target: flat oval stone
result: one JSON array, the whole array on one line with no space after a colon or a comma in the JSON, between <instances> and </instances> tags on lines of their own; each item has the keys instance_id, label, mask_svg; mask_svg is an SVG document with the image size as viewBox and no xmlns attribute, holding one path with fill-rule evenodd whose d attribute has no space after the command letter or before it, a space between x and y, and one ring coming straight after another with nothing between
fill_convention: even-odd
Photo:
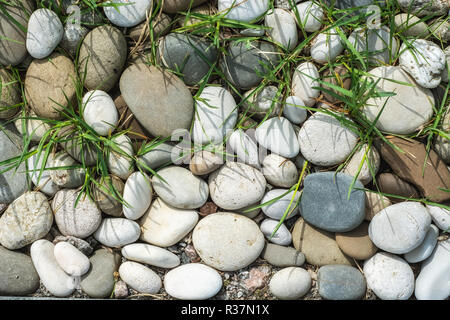
<instances>
[{"instance_id":1,"label":"flat oval stone","mask_svg":"<svg viewBox=\"0 0 450 320\"><path fill-rule=\"evenodd\" d=\"M39 276L36 271L30 257L22 253L8 250L0 246L0 295L15 296L22 296L33 293L39 288Z\"/></svg>"},{"instance_id":2,"label":"flat oval stone","mask_svg":"<svg viewBox=\"0 0 450 320\"><path fill-rule=\"evenodd\" d=\"M350 124L343 124L332 115L316 112L304 122L298 134L298 142L300 147L300 151L304 158L316 165L323 166L332 166L343 162L351 153L357 144L358 136L353 130L349 128ZM351 122L348 118L347 120Z\"/></svg>"},{"instance_id":3,"label":"flat oval stone","mask_svg":"<svg viewBox=\"0 0 450 320\"><path fill-rule=\"evenodd\" d=\"M123 179L127 179L133 173L134 169L133 161L134 152L132 142L130 138L126 134L122 134L111 139L122 152L121 153L111 150L110 151L107 158L107 165L110 173L115 175Z\"/></svg>"},{"instance_id":4,"label":"flat oval stone","mask_svg":"<svg viewBox=\"0 0 450 320\"><path fill-rule=\"evenodd\" d=\"M402 13L396 15L394 19L394 23L399 33L406 37L411 37L424 38L429 35L428 25L424 22L414 15L406 13Z\"/></svg>"},{"instance_id":5,"label":"flat oval stone","mask_svg":"<svg viewBox=\"0 0 450 320\"><path fill-rule=\"evenodd\" d=\"M344 49L338 32L336 28L335 28L319 33L311 42L310 54L313 60L318 63L323 64L335 61L337 57L341 54Z\"/></svg>"},{"instance_id":6,"label":"flat oval stone","mask_svg":"<svg viewBox=\"0 0 450 320\"><path fill-rule=\"evenodd\" d=\"M135 290L141 293L154 294L158 293L162 287L162 283L161 279L154 271L147 267L139 263L128 261L121 264L119 269L119 273L122 280L128 285Z\"/></svg>"},{"instance_id":7,"label":"flat oval stone","mask_svg":"<svg viewBox=\"0 0 450 320\"><path fill-rule=\"evenodd\" d=\"M268 241L272 242L272 243L284 246L288 246L292 242L292 238L291 234L285 225L281 224L279 228L275 234L273 234L277 225L278 225L279 221L271 219L265 219L260 226L261 232L264 234Z\"/></svg>"},{"instance_id":8,"label":"flat oval stone","mask_svg":"<svg viewBox=\"0 0 450 320\"><path fill-rule=\"evenodd\" d=\"M422 263L421 270L416 280L415 291L415 297L419 300L446 300L450 294L449 276L450 262L450 240L446 240L438 243L430 257Z\"/></svg>"},{"instance_id":9,"label":"flat oval stone","mask_svg":"<svg viewBox=\"0 0 450 320\"><path fill-rule=\"evenodd\" d=\"M198 220L198 213L193 210L186 210L175 208L164 202L161 198L157 198L152 204L149 209L141 219L140 222L142 233L140 238L144 241L157 246L164 247L172 246L184 238L195 226Z\"/></svg>"},{"instance_id":10,"label":"flat oval stone","mask_svg":"<svg viewBox=\"0 0 450 320\"><path fill-rule=\"evenodd\" d=\"M46 289L53 295L57 297L66 297L72 294L75 289L75 282L73 278L66 274L56 261L54 254L54 245L47 240L36 240L31 246L30 251L31 258L39 276Z\"/></svg>"},{"instance_id":11,"label":"flat oval stone","mask_svg":"<svg viewBox=\"0 0 450 320\"><path fill-rule=\"evenodd\" d=\"M242 22L249 22L257 18L269 9L269 0L250 0L243 2L237 2L234 0L218 0L218 11L222 13L226 13L225 18L236 20Z\"/></svg>"},{"instance_id":12,"label":"flat oval stone","mask_svg":"<svg viewBox=\"0 0 450 320\"><path fill-rule=\"evenodd\" d=\"M218 51L212 42L196 36L188 34L176 33L170 33L161 40L159 44L158 51L159 56L166 67L182 74L184 82L188 85L195 85L206 76L217 59Z\"/></svg>"},{"instance_id":13,"label":"flat oval stone","mask_svg":"<svg viewBox=\"0 0 450 320\"><path fill-rule=\"evenodd\" d=\"M363 185L357 180L348 198L348 194L353 178L343 173L327 172L316 173L310 174L305 178L303 192L300 204L300 210L304 219L309 223L321 229L333 232L346 232L354 229L361 224L365 217L365 194L363 190Z\"/></svg>"},{"instance_id":14,"label":"flat oval stone","mask_svg":"<svg viewBox=\"0 0 450 320\"><path fill-rule=\"evenodd\" d=\"M95 28L86 35L80 47L78 70L81 78L84 78L84 86L89 90L101 90L107 92L116 84L124 67L127 55L127 44L125 38L120 30L112 26L104 25Z\"/></svg>"},{"instance_id":15,"label":"flat oval stone","mask_svg":"<svg viewBox=\"0 0 450 320\"><path fill-rule=\"evenodd\" d=\"M180 264L180 260L178 256L167 250L159 247L147 244L139 243L135 243L124 246L121 251L123 257L129 260L131 260L162 268L172 268L176 267Z\"/></svg>"},{"instance_id":16,"label":"flat oval stone","mask_svg":"<svg viewBox=\"0 0 450 320\"><path fill-rule=\"evenodd\" d=\"M299 146L296 134L290 122L285 118L281 117L272 118L265 121L255 130L255 137L258 143L265 148L281 156L288 158L294 158L299 152Z\"/></svg>"},{"instance_id":17,"label":"flat oval stone","mask_svg":"<svg viewBox=\"0 0 450 320\"><path fill-rule=\"evenodd\" d=\"M405 260L410 263L415 263L420 262L428 258L432 253L437 243L437 239L439 235L439 230L435 225L431 225L422 243L417 247L413 250L409 252L404 255Z\"/></svg>"},{"instance_id":18,"label":"flat oval stone","mask_svg":"<svg viewBox=\"0 0 450 320\"><path fill-rule=\"evenodd\" d=\"M448 210L444 208L439 207L430 205L425 206L430 214L434 224L442 230L444 231L448 231L450 227L450 210Z\"/></svg>"},{"instance_id":19,"label":"flat oval stone","mask_svg":"<svg viewBox=\"0 0 450 320\"><path fill-rule=\"evenodd\" d=\"M264 247L264 236L259 229L257 224L250 219L238 214L222 212L218 212L207 216L201 220L194 229L192 239L194 247L199 255L206 264L222 271L234 271L243 268L247 266L257 259Z\"/></svg>"},{"instance_id":20,"label":"flat oval stone","mask_svg":"<svg viewBox=\"0 0 450 320\"><path fill-rule=\"evenodd\" d=\"M172 152L175 147L170 144L166 143L161 143L151 148L150 151L140 156L139 155L139 160L143 162L147 166L152 169L157 169L162 166L171 163L172 157Z\"/></svg>"},{"instance_id":21,"label":"flat oval stone","mask_svg":"<svg viewBox=\"0 0 450 320\"><path fill-rule=\"evenodd\" d=\"M284 300L294 300L298 299L308 293L311 287L312 283L311 277L309 273L304 269L296 267L287 267L275 273L271 279L269 285L270 292L278 298Z\"/></svg>"},{"instance_id":22,"label":"flat oval stone","mask_svg":"<svg viewBox=\"0 0 450 320\"><path fill-rule=\"evenodd\" d=\"M96 183L93 188L93 196L94 200L101 211L107 214L112 216L119 217L122 215L122 206L120 202L116 199L119 195L123 198L124 184L121 179L112 175L108 175L110 176L100 178L99 183L99 187ZM114 194L115 198L111 195Z\"/></svg>"},{"instance_id":23,"label":"flat oval stone","mask_svg":"<svg viewBox=\"0 0 450 320\"><path fill-rule=\"evenodd\" d=\"M293 186L297 182L298 178L298 173L297 168L293 162L274 153L272 153L264 158L262 165L263 165L262 172L269 183L273 186L284 188L289 188Z\"/></svg>"},{"instance_id":24,"label":"flat oval stone","mask_svg":"<svg viewBox=\"0 0 450 320\"><path fill-rule=\"evenodd\" d=\"M258 169L260 168L258 149L256 142L246 133L241 129L237 129L230 135L227 142L232 151L236 154L238 161L252 166Z\"/></svg>"},{"instance_id":25,"label":"flat oval stone","mask_svg":"<svg viewBox=\"0 0 450 320\"><path fill-rule=\"evenodd\" d=\"M138 120L143 126L147 130L154 136L168 137L177 129L189 129L194 113L194 102L191 94L189 90L183 82L173 74L142 63L130 65L123 73L120 79L120 90L123 97L128 106ZM152 86L147 85L152 82Z\"/></svg>"},{"instance_id":26,"label":"flat oval stone","mask_svg":"<svg viewBox=\"0 0 450 320\"><path fill-rule=\"evenodd\" d=\"M170 271L164 276L164 288L169 295L175 298L185 300L206 300L216 295L222 287L222 279L219 273L212 268L200 263L191 263L189 264L185 264Z\"/></svg>"},{"instance_id":27,"label":"flat oval stone","mask_svg":"<svg viewBox=\"0 0 450 320\"><path fill-rule=\"evenodd\" d=\"M327 265L320 268L317 274L317 284L320 296L328 300L355 300L362 299L366 292L366 281L360 271L356 268L344 265Z\"/></svg>"},{"instance_id":28,"label":"flat oval stone","mask_svg":"<svg viewBox=\"0 0 450 320\"><path fill-rule=\"evenodd\" d=\"M302 99L296 96L289 96L286 100L283 110L283 114L291 123L295 124L299 124L303 123L306 119L307 117L307 113L305 108L302 108L307 105L304 103Z\"/></svg>"},{"instance_id":29,"label":"flat oval stone","mask_svg":"<svg viewBox=\"0 0 450 320\"><path fill-rule=\"evenodd\" d=\"M317 31L321 28L324 15L322 8L316 3L312 1L306 1L296 5L300 21L298 21L299 25L307 32L313 32Z\"/></svg>"},{"instance_id":30,"label":"flat oval stone","mask_svg":"<svg viewBox=\"0 0 450 320\"><path fill-rule=\"evenodd\" d=\"M119 116L113 100L107 93L101 90L92 90L85 94L82 101L83 105L83 117L87 124L98 134L102 136L106 136L113 132L119 120Z\"/></svg>"},{"instance_id":31,"label":"flat oval stone","mask_svg":"<svg viewBox=\"0 0 450 320\"><path fill-rule=\"evenodd\" d=\"M113 291L115 282L113 273L117 271L121 255L112 253L109 249L98 249L90 258L91 268L87 274L82 278L81 285L83 292L93 298L103 298L110 297Z\"/></svg>"},{"instance_id":32,"label":"flat oval stone","mask_svg":"<svg viewBox=\"0 0 450 320\"><path fill-rule=\"evenodd\" d=\"M146 15L151 7L153 2L150 0L133 0L133 2L129 2L128 0L110 0L107 4L116 4L116 7L112 6L104 6L103 9L105 14L109 21L116 25L120 27L132 27L138 24L146 19Z\"/></svg>"},{"instance_id":33,"label":"flat oval stone","mask_svg":"<svg viewBox=\"0 0 450 320\"><path fill-rule=\"evenodd\" d=\"M295 195L295 197L291 204L292 197L294 196L294 191L292 191L283 196L289 189L272 189L266 193L261 201L261 204L274 200L276 198L281 197L270 204L262 206L262 210L266 216L276 220L281 220L288 207L289 209L286 219L289 219L295 216L299 213L299 208L298 203L300 198L300 194L298 191Z\"/></svg>"},{"instance_id":34,"label":"flat oval stone","mask_svg":"<svg viewBox=\"0 0 450 320\"><path fill-rule=\"evenodd\" d=\"M379 298L383 300L406 300L410 298L414 290L414 275L412 270L408 263L398 256L384 252L376 254L364 263L363 271L366 279L368 288L372 290L377 296Z\"/></svg>"},{"instance_id":35,"label":"flat oval stone","mask_svg":"<svg viewBox=\"0 0 450 320\"><path fill-rule=\"evenodd\" d=\"M176 166L171 166L157 171L157 175L154 175L152 179L152 184L155 191L164 201L173 206L182 209L193 209L201 207L206 202L209 195L208 184L200 178L194 175L188 170L184 168Z\"/></svg>"},{"instance_id":36,"label":"flat oval stone","mask_svg":"<svg viewBox=\"0 0 450 320\"><path fill-rule=\"evenodd\" d=\"M210 173L214 171L220 167L223 163L223 158L222 160L223 155L216 154L205 150L195 153L191 159L189 166L190 171L195 175L205 175Z\"/></svg>"},{"instance_id":37,"label":"flat oval stone","mask_svg":"<svg viewBox=\"0 0 450 320\"><path fill-rule=\"evenodd\" d=\"M236 103L230 92L223 88L219 87L208 86L204 88L195 104L195 114L192 135L194 143L198 144L221 143L226 134L233 129L236 123L238 115Z\"/></svg>"},{"instance_id":38,"label":"flat oval stone","mask_svg":"<svg viewBox=\"0 0 450 320\"><path fill-rule=\"evenodd\" d=\"M396 96L386 97L372 97L367 100L363 110L364 115L372 122L379 116L376 127L383 131L396 134L409 134L417 130L431 119L433 113L434 99L431 90L418 86L415 82L408 74L399 67L387 66L382 66L371 70L372 79L376 81L381 77L376 86L376 90L380 92L395 92ZM404 82L412 86L400 85L398 81ZM383 107L383 113L379 113Z\"/></svg>"},{"instance_id":39,"label":"flat oval stone","mask_svg":"<svg viewBox=\"0 0 450 320\"><path fill-rule=\"evenodd\" d=\"M424 206L417 202L402 202L390 206L384 209L373 218L369 226L369 236L375 245L379 248L390 253L401 254L407 253L419 246L424 239L431 225L431 218Z\"/></svg>"},{"instance_id":40,"label":"flat oval stone","mask_svg":"<svg viewBox=\"0 0 450 320\"><path fill-rule=\"evenodd\" d=\"M28 22L27 31L26 46L27 50L31 56L37 59L42 59L51 54L63 38L64 28L56 13L46 8L41 8L34 11L30 17Z\"/></svg>"},{"instance_id":41,"label":"flat oval stone","mask_svg":"<svg viewBox=\"0 0 450 320\"><path fill-rule=\"evenodd\" d=\"M256 169L245 164L233 162L228 162L210 175L208 181L211 197L215 204L224 209L229 210L235 210L244 208L257 202L263 197L266 185L266 181L262 173Z\"/></svg>"},{"instance_id":42,"label":"flat oval stone","mask_svg":"<svg viewBox=\"0 0 450 320\"><path fill-rule=\"evenodd\" d=\"M124 186L123 199L125 202L122 207L124 216L129 219L136 220L143 216L150 205L152 200L152 187L150 179L146 174L138 171L131 174L128 178Z\"/></svg>"},{"instance_id":43,"label":"flat oval stone","mask_svg":"<svg viewBox=\"0 0 450 320\"><path fill-rule=\"evenodd\" d=\"M413 185L401 179L397 175L390 173L380 173L377 178L377 183L379 187L380 192L384 193L403 197L408 198L420 198L419 193ZM386 197L393 203L396 203L404 201L404 199L391 196Z\"/></svg>"},{"instance_id":44,"label":"flat oval stone","mask_svg":"<svg viewBox=\"0 0 450 320\"><path fill-rule=\"evenodd\" d=\"M75 203L80 192L74 189L62 189L56 193L51 204L55 217L55 221L59 230L63 235L70 236L74 236L82 239L86 238L97 230L101 222L101 212L93 201L86 194L80 195L78 203Z\"/></svg>"},{"instance_id":45,"label":"flat oval stone","mask_svg":"<svg viewBox=\"0 0 450 320\"><path fill-rule=\"evenodd\" d=\"M265 25L271 28L268 32L270 37L276 42L280 44L283 47L289 50L293 50L297 46L298 40L298 32L296 22L293 15L288 11L279 8L275 8L273 11L265 16Z\"/></svg>"},{"instance_id":46,"label":"flat oval stone","mask_svg":"<svg viewBox=\"0 0 450 320\"><path fill-rule=\"evenodd\" d=\"M368 231L369 223L364 221L361 225L351 231L343 233L337 233L335 238L338 245L343 252L349 256L359 260L365 260L370 258L376 253L378 249L373 243L368 235Z\"/></svg>"},{"instance_id":47,"label":"flat oval stone","mask_svg":"<svg viewBox=\"0 0 450 320\"><path fill-rule=\"evenodd\" d=\"M134 221L122 218L105 218L102 222L99 227L94 234L94 238L101 243L109 247L121 247L128 244L132 243L138 240L141 233L139 225Z\"/></svg>"},{"instance_id":48,"label":"flat oval stone","mask_svg":"<svg viewBox=\"0 0 450 320\"><path fill-rule=\"evenodd\" d=\"M49 204L45 195L39 192L26 192L15 200L6 210L0 218L0 241L1 245L11 250L19 249L47 235L53 223L53 214Z\"/></svg>"},{"instance_id":49,"label":"flat oval stone","mask_svg":"<svg viewBox=\"0 0 450 320\"><path fill-rule=\"evenodd\" d=\"M54 247L54 254L55 258L59 265L68 275L73 276L81 276L85 274L89 271L90 266L90 262L87 256L86 256L74 246L68 242L58 242Z\"/></svg>"},{"instance_id":50,"label":"flat oval stone","mask_svg":"<svg viewBox=\"0 0 450 320\"><path fill-rule=\"evenodd\" d=\"M309 62L304 62L297 66L294 72L292 80L292 93L296 96L300 98L304 102L306 106L311 107L315 105L316 101L320 94L320 90L313 88L316 87L321 87L317 80L321 78L316 67L313 63Z\"/></svg>"},{"instance_id":51,"label":"flat oval stone","mask_svg":"<svg viewBox=\"0 0 450 320\"><path fill-rule=\"evenodd\" d=\"M267 243L261 255L261 257L269 263L274 266L279 267L300 266L304 264L305 258L304 254L291 247L287 247L269 243Z\"/></svg>"}]
</instances>

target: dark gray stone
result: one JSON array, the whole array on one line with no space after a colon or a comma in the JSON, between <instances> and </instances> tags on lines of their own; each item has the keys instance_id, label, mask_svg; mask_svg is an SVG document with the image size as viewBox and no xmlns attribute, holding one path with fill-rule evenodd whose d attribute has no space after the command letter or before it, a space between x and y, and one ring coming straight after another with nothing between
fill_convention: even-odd
<instances>
[{"instance_id":1,"label":"dark gray stone","mask_svg":"<svg viewBox=\"0 0 450 320\"><path fill-rule=\"evenodd\" d=\"M304 187L300 205L300 210L303 217L306 221L314 226L327 231L334 232L346 232L355 228L361 224L365 216L365 194L363 185L357 180L353 187L349 199L348 194L353 177L343 173L329 172L320 172L308 175L304 181Z\"/></svg>"},{"instance_id":2,"label":"dark gray stone","mask_svg":"<svg viewBox=\"0 0 450 320\"><path fill-rule=\"evenodd\" d=\"M207 74L210 69L210 67L217 59L218 53L212 42L206 40L195 36L177 33L171 33L163 38L159 46L159 54L165 66L175 71L182 73L184 82L188 85L192 85L196 84Z\"/></svg>"},{"instance_id":3,"label":"dark gray stone","mask_svg":"<svg viewBox=\"0 0 450 320\"><path fill-rule=\"evenodd\" d=\"M304 264L305 260L305 255L301 252L293 248L274 244L267 243L265 248L260 256L264 259L269 263L274 266L281 267L300 266Z\"/></svg>"},{"instance_id":4,"label":"dark gray stone","mask_svg":"<svg viewBox=\"0 0 450 320\"><path fill-rule=\"evenodd\" d=\"M221 62L221 69L227 79L234 85L240 89L247 90L258 85L266 74L273 70L279 64L279 54L275 46L269 43L260 41L251 41L247 42L233 42L229 47L225 56Z\"/></svg>"},{"instance_id":5,"label":"dark gray stone","mask_svg":"<svg viewBox=\"0 0 450 320\"><path fill-rule=\"evenodd\" d=\"M366 282L361 272L357 269L353 267L344 265L327 265L320 268L317 275L317 283L320 296L329 300L356 300L364 297L366 290Z\"/></svg>"},{"instance_id":6,"label":"dark gray stone","mask_svg":"<svg viewBox=\"0 0 450 320\"><path fill-rule=\"evenodd\" d=\"M92 298L105 298L110 296L114 288L114 274L118 269L120 257L119 255L113 253L106 249L100 249L96 251L90 259L91 267L88 273L82 278L81 285L81 289Z\"/></svg>"},{"instance_id":7,"label":"dark gray stone","mask_svg":"<svg viewBox=\"0 0 450 320\"><path fill-rule=\"evenodd\" d=\"M39 277L35 269L30 257L25 254L8 250L0 246L0 295L26 295L35 292L39 286Z\"/></svg>"},{"instance_id":8,"label":"dark gray stone","mask_svg":"<svg viewBox=\"0 0 450 320\"><path fill-rule=\"evenodd\" d=\"M1 174L0 175L0 203L8 204L12 202L27 190L27 182L25 162L22 162L18 167L17 171L13 168ZM22 146L23 144L22 139L17 132L13 124L4 125L4 124L0 122L0 162L19 156L22 152ZM0 172L8 168L14 164L8 164L0 166Z\"/></svg>"}]
</instances>

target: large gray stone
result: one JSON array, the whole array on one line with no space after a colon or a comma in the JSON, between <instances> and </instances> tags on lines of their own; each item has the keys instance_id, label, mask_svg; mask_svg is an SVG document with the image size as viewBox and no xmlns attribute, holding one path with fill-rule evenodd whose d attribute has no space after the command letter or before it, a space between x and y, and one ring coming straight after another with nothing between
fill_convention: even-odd
<instances>
[{"instance_id":1,"label":"large gray stone","mask_svg":"<svg viewBox=\"0 0 450 320\"><path fill-rule=\"evenodd\" d=\"M320 296L328 300L355 300L360 299L365 295L366 289L366 283L364 277L358 269L344 265L327 265L320 268L317 275L317 282Z\"/></svg>"}]
</instances>

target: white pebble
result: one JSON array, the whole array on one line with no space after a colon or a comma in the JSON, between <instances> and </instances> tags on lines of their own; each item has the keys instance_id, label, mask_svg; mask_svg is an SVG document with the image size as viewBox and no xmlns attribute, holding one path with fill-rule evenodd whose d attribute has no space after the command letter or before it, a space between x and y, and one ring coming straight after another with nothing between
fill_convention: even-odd
<instances>
[{"instance_id":1,"label":"white pebble","mask_svg":"<svg viewBox=\"0 0 450 320\"><path fill-rule=\"evenodd\" d=\"M106 92L99 90L94 90L86 93L83 98L82 102L84 107L83 112L83 117L87 124L98 134L102 136L106 136L112 132L117 124L118 120L118 112L113 100Z\"/></svg>"},{"instance_id":2,"label":"white pebble","mask_svg":"<svg viewBox=\"0 0 450 320\"><path fill-rule=\"evenodd\" d=\"M162 286L162 282L160 277L151 269L139 263L129 261L122 263L119 269L119 273L122 280L129 286L140 293L155 294L159 292Z\"/></svg>"},{"instance_id":3,"label":"white pebble","mask_svg":"<svg viewBox=\"0 0 450 320\"><path fill-rule=\"evenodd\" d=\"M88 258L83 253L70 243L66 242L58 242L54 247L54 254L55 258L59 265L68 275L75 276L81 276L85 274L89 271L90 266L90 262Z\"/></svg>"}]
</instances>

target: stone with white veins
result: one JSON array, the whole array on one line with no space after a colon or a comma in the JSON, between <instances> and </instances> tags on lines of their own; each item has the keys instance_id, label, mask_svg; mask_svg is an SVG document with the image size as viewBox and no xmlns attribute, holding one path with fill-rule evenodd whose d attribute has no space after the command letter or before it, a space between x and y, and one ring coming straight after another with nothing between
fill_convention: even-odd
<instances>
[{"instance_id":1,"label":"stone with white veins","mask_svg":"<svg viewBox=\"0 0 450 320\"><path fill-rule=\"evenodd\" d=\"M406 261L410 263L415 263L420 262L428 258L432 253L435 247L437 242L437 238L439 234L439 230L435 225L431 225L422 243L417 247L413 250L409 252L404 255Z\"/></svg>"},{"instance_id":2,"label":"stone with white veins","mask_svg":"<svg viewBox=\"0 0 450 320\"><path fill-rule=\"evenodd\" d=\"M380 165L380 156L376 148L372 146L370 149L366 143L354 153L347 165L343 168L342 172L349 174L347 175L355 176L357 175L362 184L366 185L371 182L373 178L377 173L379 169ZM363 163L360 170L360 165L363 160Z\"/></svg>"},{"instance_id":3,"label":"stone with white veins","mask_svg":"<svg viewBox=\"0 0 450 320\"><path fill-rule=\"evenodd\" d=\"M298 34L296 22L293 15L289 12L283 9L275 8L273 11L265 16L265 25L270 28L268 31L269 35L273 40L289 50L293 49L297 46L298 40Z\"/></svg>"},{"instance_id":4,"label":"stone with white veins","mask_svg":"<svg viewBox=\"0 0 450 320\"><path fill-rule=\"evenodd\" d=\"M159 292L162 286L162 282L160 277L151 269L139 263L130 261L126 261L120 265L119 270L119 274L121 279L129 286L140 293L155 294Z\"/></svg>"},{"instance_id":5,"label":"stone with white veins","mask_svg":"<svg viewBox=\"0 0 450 320\"><path fill-rule=\"evenodd\" d=\"M318 31L321 27L324 16L322 8L316 3L312 1L306 1L296 5L300 20L300 26L307 32L313 32Z\"/></svg>"},{"instance_id":6,"label":"stone with white veins","mask_svg":"<svg viewBox=\"0 0 450 320\"><path fill-rule=\"evenodd\" d=\"M426 207L435 225L444 231L449 231L450 229L450 210L436 206L428 205Z\"/></svg>"},{"instance_id":7,"label":"stone with white veins","mask_svg":"<svg viewBox=\"0 0 450 320\"><path fill-rule=\"evenodd\" d=\"M304 122L306 120L307 116L307 112L305 108L304 108L306 105L300 97L294 96L290 96L286 99L285 104L283 110L283 115L294 124L300 124Z\"/></svg>"},{"instance_id":8,"label":"stone with white veins","mask_svg":"<svg viewBox=\"0 0 450 320\"><path fill-rule=\"evenodd\" d=\"M26 42L26 47L28 52L33 58L42 59L50 55L63 38L64 28L56 13L46 8L42 8L33 12L28 22Z\"/></svg>"},{"instance_id":9,"label":"stone with white veins","mask_svg":"<svg viewBox=\"0 0 450 320\"><path fill-rule=\"evenodd\" d=\"M221 143L227 132L232 129L236 123L238 114L235 101L231 93L223 88L210 86L205 88L204 88L196 102L196 112L194 118L193 134L192 134L194 143L198 144Z\"/></svg>"},{"instance_id":10,"label":"stone with white veins","mask_svg":"<svg viewBox=\"0 0 450 320\"><path fill-rule=\"evenodd\" d=\"M441 83L441 76L446 64L446 57L444 51L436 44L430 41L421 39L417 39L410 43L411 47L407 47L404 43L400 49L399 65L414 78L419 85L425 88L435 88Z\"/></svg>"},{"instance_id":11,"label":"stone with white veins","mask_svg":"<svg viewBox=\"0 0 450 320\"><path fill-rule=\"evenodd\" d=\"M53 295L57 297L68 297L75 289L75 283L74 278L66 274L62 268L59 265L54 256L54 246L50 241L42 239L35 242L31 245L30 253L33 264L45 288Z\"/></svg>"},{"instance_id":12,"label":"stone with white veins","mask_svg":"<svg viewBox=\"0 0 450 320\"><path fill-rule=\"evenodd\" d=\"M59 265L68 275L73 276L81 276L85 274L89 271L90 266L90 262L87 256L85 255L79 250L74 246L68 242L58 242L54 247L54 254L55 258Z\"/></svg>"},{"instance_id":13,"label":"stone with white veins","mask_svg":"<svg viewBox=\"0 0 450 320\"><path fill-rule=\"evenodd\" d=\"M157 175L154 175L152 179L152 184L155 191L159 197L172 206L182 209L191 209L200 208L207 201L209 194L208 184L202 179L196 176L190 171L182 167L176 166L170 166L157 171Z\"/></svg>"},{"instance_id":14,"label":"stone with white veins","mask_svg":"<svg viewBox=\"0 0 450 320\"><path fill-rule=\"evenodd\" d=\"M264 158L262 165L263 165L262 172L268 183L276 187L289 188L293 186L297 182L299 174L298 173L297 168L293 162L274 153L272 153Z\"/></svg>"},{"instance_id":15,"label":"stone with white veins","mask_svg":"<svg viewBox=\"0 0 450 320\"><path fill-rule=\"evenodd\" d=\"M257 18L263 15L269 8L269 0L248 0L244 1L236 0L218 0L218 10L221 15L226 13L225 18L230 19L236 20L242 22L248 22Z\"/></svg>"},{"instance_id":16,"label":"stone with white veins","mask_svg":"<svg viewBox=\"0 0 450 320\"><path fill-rule=\"evenodd\" d=\"M133 159L134 153L131 139L125 134L123 134L112 138L112 142L115 143L117 148L121 149L122 153L117 152L110 148L107 158L107 163L109 172L125 180L133 173ZM125 155L121 153L127 154Z\"/></svg>"},{"instance_id":17,"label":"stone with white veins","mask_svg":"<svg viewBox=\"0 0 450 320\"><path fill-rule=\"evenodd\" d=\"M279 222L279 221L271 219L265 219L260 226L261 231L270 242L280 245L284 246L288 246L292 241L292 235L284 224L281 224L279 228L275 234L273 234L274 231Z\"/></svg>"},{"instance_id":18,"label":"stone with white veins","mask_svg":"<svg viewBox=\"0 0 450 320\"><path fill-rule=\"evenodd\" d=\"M335 61L338 55L340 55L344 49L338 31L335 29L331 29L331 30L324 32L319 33L316 38L313 39L311 43L310 53L312 58L315 62L323 64Z\"/></svg>"},{"instance_id":19,"label":"stone with white veins","mask_svg":"<svg viewBox=\"0 0 450 320\"><path fill-rule=\"evenodd\" d=\"M109 95L109 94L101 90L93 90L86 93L83 98L83 117L87 124L93 128L95 132L102 136L106 136L115 129L119 119L118 112L113 100Z\"/></svg>"},{"instance_id":20,"label":"stone with white veins","mask_svg":"<svg viewBox=\"0 0 450 320\"><path fill-rule=\"evenodd\" d=\"M259 169L260 167L258 148L254 140L241 129L237 129L229 136L228 143L233 152L235 153L239 161L247 164Z\"/></svg>"},{"instance_id":21,"label":"stone with white veins","mask_svg":"<svg viewBox=\"0 0 450 320\"><path fill-rule=\"evenodd\" d=\"M343 123L331 115L319 112L315 112L307 121L305 121L298 134L298 140L300 147L300 151L304 158L316 165L325 166L331 166L341 163L350 155L358 140L358 135L349 128L349 123ZM352 120L346 119L350 122Z\"/></svg>"},{"instance_id":22,"label":"stone with white veins","mask_svg":"<svg viewBox=\"0 0 450 320\"><path fill-rule=\"evenodd\" d=\"M123 212L125 217L129 219L134 220L138 219L143 216L150 205L152 200L152 186L149 177L145 174L139 171L138 171L131 174L128 178L125 184L123 194L123 198L126 203L123 204Z\"/></svg>"},{"instance_id":23,"label":"stone with white veins","mask_svg":"<svg viewBox=\"0 0 450 320\"><path fill-rule=\"evenodd\" d=\"M272 189L266 193L261 201L261 205L277 198L277 200L270 204L263 206L262 210L266 216L276 220L281 220L287 208L289 208L287 219L291 218L299 213L298 202L300 198L300 193L298 192L296 193L291 205L290 205L292 198L294 194L294 191L288 192L288 189ZM286 194L284 193L289 192Z\"/></svg>"},{"instance_id":24,"label":"stone with white veins","mask_svg":"<svg viewBox=\"0 0 450 320\"><path fill-rule=\"evenodd\" d=\"M382 300L406 300L410 298L414 290L414 275L412 269L406 261L395 255L384 252L374 254L376 255L365 261L363 271L367 282L367 286Z\"/></svg>"},{"instance_id":25,"label":"stone with white veins","mask_svg":"<svg viewBox=\"0 0 450 320\"><path fill-rule=\"evenodd\" d=\"M431 225L431 219L430 215L424 206L416 202L400 202L384 209L373 217L369 226L369 236L373 243L379 248L390 253L401 254L408 253L420 245L424 239Z\"/></svg>"},{"instance_id":26,"label":"stone with white veins","mask_svg":"<svg viewBox=\"0 0 450 320\"><path fill-rule=\"evenodd\" d=\"M255 137L258 143L265 148L281 156L288 158L294 158L299 152L299 146L295 132L291 123L285 118L281 117L272 118L265 121L255 130Z\"/></svg>"},{"instance_id":27,"label":"stone with white veins","mask_svg":"<svg viewBox=\"0 0 450 320\"><path fill-rule=\"evenodd\" d=\"M266 180L260 171L248 165L235 162L228 162L210 175L208 181L211 197L214 203L221 208L228 210L237 210L251 205L259 201L263 197L266 185Z\"/></svg>"},{"instance_id":28,"label":"stone with white veins","mask_svg":"<svg viewBox=\"0 0 450 320\"><path fill-rule=\"evenodd\" d=\"M316 103L316 98L318 98L320 94L320 90L313 87L321 87L317 80L320 79L320 76L316 66L310 62L304 62L297 66L294 72L292 80L292 93L296 96L302 99L306 106L311 107Z\"/></svg>"},{"instance_id":29,"label":"stone with white veins","mask_svg":"<svg viewBox=\"0 0 450 320\"><path fill-rule=\"evenodd\" d=\"M416 280L415 291L415 297L419 300L444 300L448 298L450 294L450 240L446 240L438 243L430 257L422 263L421 270Z\"/></svg>"},{"instance_id":30,"label":"stone with white veins","mask_svg":"<svg viewBox=\"0 0 450 320\"><path fill-rule=\"evenodd\" d=\"M120 27L132 27L137 25L146 19L147 12L151 7L154 1L150 0L135 0L131 1L127 0L113 0L107 2L107 4L112 3L117 5L117 9L113 6L104 6L103 9L106 16L112 23Z\"/></svg>"},{"instance_id":31,"label":"stone with white veins","mask_svg":"<svg viewBox=\"0 0 450 320\"><path fill-rule=\"evenodd\" d=\"M162 268L172 268L176 267L180 264L180 260L178 256L171 252L165 249L152 245L140 243L135 243L124 246L121 251L123 257L129 260L131 260Z\"/></svg>"},{"instance_id":32,"label":"stone with white veins","mask_svg":"<svg viewBox=\"0 0 450 320\"><path fill-rule=\"evenodd\" d=\"M208 299L216 295L222 287L222 279L219 273L212 268L200 263L189 263L178 267L168 272L164 278L164 288L169 295L175 298L185 300L203 300Z\"/></svg>"},{"instance_id":33,"label":"stone with white veins","mask_svg":"<svg viewBox=\"0 0 450 320\"><path fill-rule=\"evenodd\" d=\"M102 222L99 227L94 234L94 238L102 244L109 247L121 247L134 242L138 240L141 233L139 225L134 221L128 219L122 218L105 218Z\"/></svg>"}]
</instances>

